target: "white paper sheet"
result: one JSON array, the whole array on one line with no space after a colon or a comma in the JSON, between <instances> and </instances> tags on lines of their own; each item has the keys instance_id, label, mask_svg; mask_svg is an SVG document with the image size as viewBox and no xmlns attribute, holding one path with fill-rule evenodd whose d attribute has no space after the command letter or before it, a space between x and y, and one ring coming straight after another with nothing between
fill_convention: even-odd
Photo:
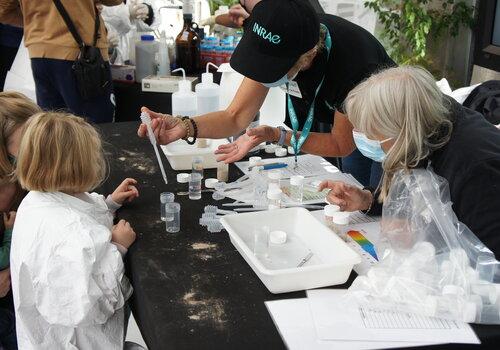
<instances>
[{"instance_id":1,"label":"white paper sheet","mask_svg":"<svg viewBox=\"0 0 500 350\"><path fill-rule=\"evenodd\" d=\"M289 178L295 175L301 175L307 177L313 177L332 174L339 173L339 169L321 157L312 155L300 155L298 158L297 168L295 165L295 156L288 157L264 159L262 161L263 164L278 163L284 163L288 164L288 167L280 169L282 172L284 178ZM245 174L249 173L248 167L250 162L246 161L244 162L239 162L235 163Z\"/></svg>"},{"instance_id":2,"label":"white paper sheet","mask_svg":"<svg viewBox=\"0 0 500 350\"><path fill-rule=\"evenodd\" d=\"M282 338L289 350L354 350L394 348L414 346L432 345L428 343L396 342L350 341L320 340L317 338L313 320L309 306L308 299L294 299L271 301L265 303L276 326Z\"/></svg>"},{"instance_id":3,"label":"white paper sheet","mask_svg":"<svg viewBox=\"0 0 500 350\"><path fill-rule=\"evenodd\" d=\"M461 343L480 344L479 340L472 329L467 323L433 318L406 313L387 311L358 306L353 299L349 299L349 305L344 297L347 290L312 290L307 292L309 302L318 338L324 340L350 340L383 341L405 341L410 340L418 342L455 343Z\"/></svg>"}]
</instances>

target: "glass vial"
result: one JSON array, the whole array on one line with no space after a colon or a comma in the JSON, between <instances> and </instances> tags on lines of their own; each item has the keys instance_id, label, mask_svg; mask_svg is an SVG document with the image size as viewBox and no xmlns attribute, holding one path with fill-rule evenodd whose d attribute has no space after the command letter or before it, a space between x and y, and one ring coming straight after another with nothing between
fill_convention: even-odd
<instances>
[{"instance_id":1,"label":"glass vial","mask_svg":"<svg viewBox=\"0 0 500 350\"><path fill-rule=\"evenodd\" d=\"M336 213L340 212L340 207L336 205L326 205L324 208L324 219L327 226L328 227L331 229L333 229L333 217Z\"/></svg>"},{"instance_id":2,"label":"glass vial","mask_svg":"<svg viewBox=\"0 0 500 350\"><path fill-rule=\"evenodd\" d=\"M269 210L280 209L282 205L282 191L279 189L273 187L269 189L267 193L267 197L269 201L268 208Z\"/></svg>"},{"instance_id":3,"label":"glass vial","mask_svg":"<svg viewBox=\"0 0 500 350\"><path fill-rule=\"evenodd\" d=\"M275 184L278 188L280 185L280 181L282 177L282 172L279 170L274 170L276 171L272 171L268 172L268 183L272 188L271 184Z\"/></svg>"},{"instance_id":4,"label":"glass vial","mask_svg":"<svg viewBox=\"0 0 500 350\"><path fill-rule=\"evenodd\" d=\"M172 202L174 203L168 203L165 205L166 215L166 232L171 233L176 233L180 231L180 204L178 203Z\"/></svg>"},{"instance_id":5,"label":"glass vial","mask_svg":"<svg viewBox=\"0 0 500 350\"><path fill-rule=\"evenodd\" d=\"M228 181L229 169L229 165L223 162L218 162L217 165L217 180L220 182L226 182Z\"/></svg>"},{"instance_id":6,"label":"glass vial","mask_svg":"<svg viewBox=\"0 0 500 350\"><path fill-rule=\"evenodd\" d=\"M200 174L203 179L204 174L204 170L203 159L202 157L197 156L192 158L192 173L196 173Z\"/></svg>"},{"instance_id":7,"label":"glass vial","mask_svg":"<svg viewBox=\"0 0 500 350\"><path fill-rule=\"evenodd\" d=\"M290 187L291 196L292 200L296 202L300 203L303 201L304 183L304 176L292 176L290 180L291 189Z\"/></svg>"},{"instance_id":8,"label":"glass vial","mask_svg":"<svg viewBox=\"0 0 500 350\"><path fill-rule=\"evenodd\" d=\"M160 211L161 215L160 216L162 221L165 221L166 219L165 208L165 204L174 202L175 199L175 195L173 193L169 192L164 192L160 194Z\"/></svg>"},{"instance_id":9,"label":"glass vial","mask_svg":"<svg viewBox=\"0 0 500 350\"><path fill-rule=\"evenodd\" d=\"M192 173L190 177L189 186L189 199L192 200L197 200L201 199L202 176L198 173Z\"/></svg>"}]
</instances>

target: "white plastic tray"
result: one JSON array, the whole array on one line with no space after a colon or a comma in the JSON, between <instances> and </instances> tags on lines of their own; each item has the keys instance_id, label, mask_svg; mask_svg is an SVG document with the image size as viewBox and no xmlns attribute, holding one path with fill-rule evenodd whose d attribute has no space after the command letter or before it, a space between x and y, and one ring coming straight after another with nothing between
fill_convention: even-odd
<instances>
[{"instance_id":1,"label":"white plastic tray","mask_svg":"<svg viewBox=\"0 0 500 350\"><path fill-rule=\"evenodd\" d=\"M168 145L161 146L161 147L171 166L175 170L191 170L192 164L192 158L195 156L199 156L203 158L204 166L205 169L217 168L216 156L214 154L215 151L220 145L228 143L225 139L218 140L207 140L209 146L205 148L199 148L195 145L188 145L184 140L179 140Z\"/></svg>"},{"instance_id":2,"label":"white plastic tray","mask_svg":"<svg viewBox=\"0 0 500 350\"><path fill-rule=\"evenodd\" d=\"M361 261L360 256L342 240L319 221L308 211L302 208L290 208L277 210L225 216L221 220L230 237L232 243L271 293L282 293L342 284L346 282L354 265ZM254 240L254 229L260 229L265 226L269 226L270 231L279 230L287 232L288 239L286 244L279 248L278 259L274 259L274 254L271 249L269 259L256 257L253 252ZM296 267L310 250L314 255L303 267ZM277 264L275 260L280 260Z\"/></svg>"}]
</instances>

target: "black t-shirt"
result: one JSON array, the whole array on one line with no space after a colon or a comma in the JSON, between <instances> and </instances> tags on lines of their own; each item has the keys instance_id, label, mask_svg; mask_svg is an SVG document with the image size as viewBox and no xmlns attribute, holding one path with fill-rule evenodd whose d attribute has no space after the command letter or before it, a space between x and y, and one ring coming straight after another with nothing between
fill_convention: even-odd
<instances>
[{"instance_id":1,"label":"black t-shirt","mask_svg":"<svg viewBox=\"0 0 500 350\"><path fill-rule=\"evenodd\" d=\"M463 223L495 254L497 259L500 258L500 130L488 122L481 114L464 107L453 101L451 109L451 118L453 122L453 128L450 140L445 146L431 154L429 159L436 174L448 180L453 209L459 220ZM381 205L376 205L371 209L371 214L381 214ZM426 166L428 162L422 162L421 166Z\"/></svg>"},{"instance_id":2,"label":"black t-shirt","mask_svg":"<svg viewBox=\"0 0 500 350\"><path fill-rule=\"evenodd\" d=\"M332 46L329 58L326 48L319 53L308 70L300 72L295 80L298 84L303 98L290 96L299 121L299 131L305 122L317 88L324 75L324 80L315 102L315 121L332 124L335 110L343 111L343 103L351 89L374 73L384 68L396 66L378 40L371 34L361 27L337 16L325 14L319 14L320 22L328 28L332 39ZM287 124L291 123L287 117Z\"/></svg>"}]
</instances>

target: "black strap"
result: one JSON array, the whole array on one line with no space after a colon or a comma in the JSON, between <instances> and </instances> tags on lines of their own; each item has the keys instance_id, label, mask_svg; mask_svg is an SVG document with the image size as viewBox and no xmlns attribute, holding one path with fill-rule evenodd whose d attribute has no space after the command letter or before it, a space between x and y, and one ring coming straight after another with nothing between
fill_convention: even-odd
<instances>
[{"instance_id":1,"label":"black strap","mask_svg":"<svg viewBox=\"0 0 500 350\"><path fill-rule=\"evenodd\" d=\"M60 0L53 0L53 2L64 21L70 32L80 48L83 48L85 45L85 43L77 31L75 26L66 10ZM100 26L99 14L96 8L96 17L95 24L94 39L93 46L95 47L98 39Z\"/></svg>"}]
</instances>

